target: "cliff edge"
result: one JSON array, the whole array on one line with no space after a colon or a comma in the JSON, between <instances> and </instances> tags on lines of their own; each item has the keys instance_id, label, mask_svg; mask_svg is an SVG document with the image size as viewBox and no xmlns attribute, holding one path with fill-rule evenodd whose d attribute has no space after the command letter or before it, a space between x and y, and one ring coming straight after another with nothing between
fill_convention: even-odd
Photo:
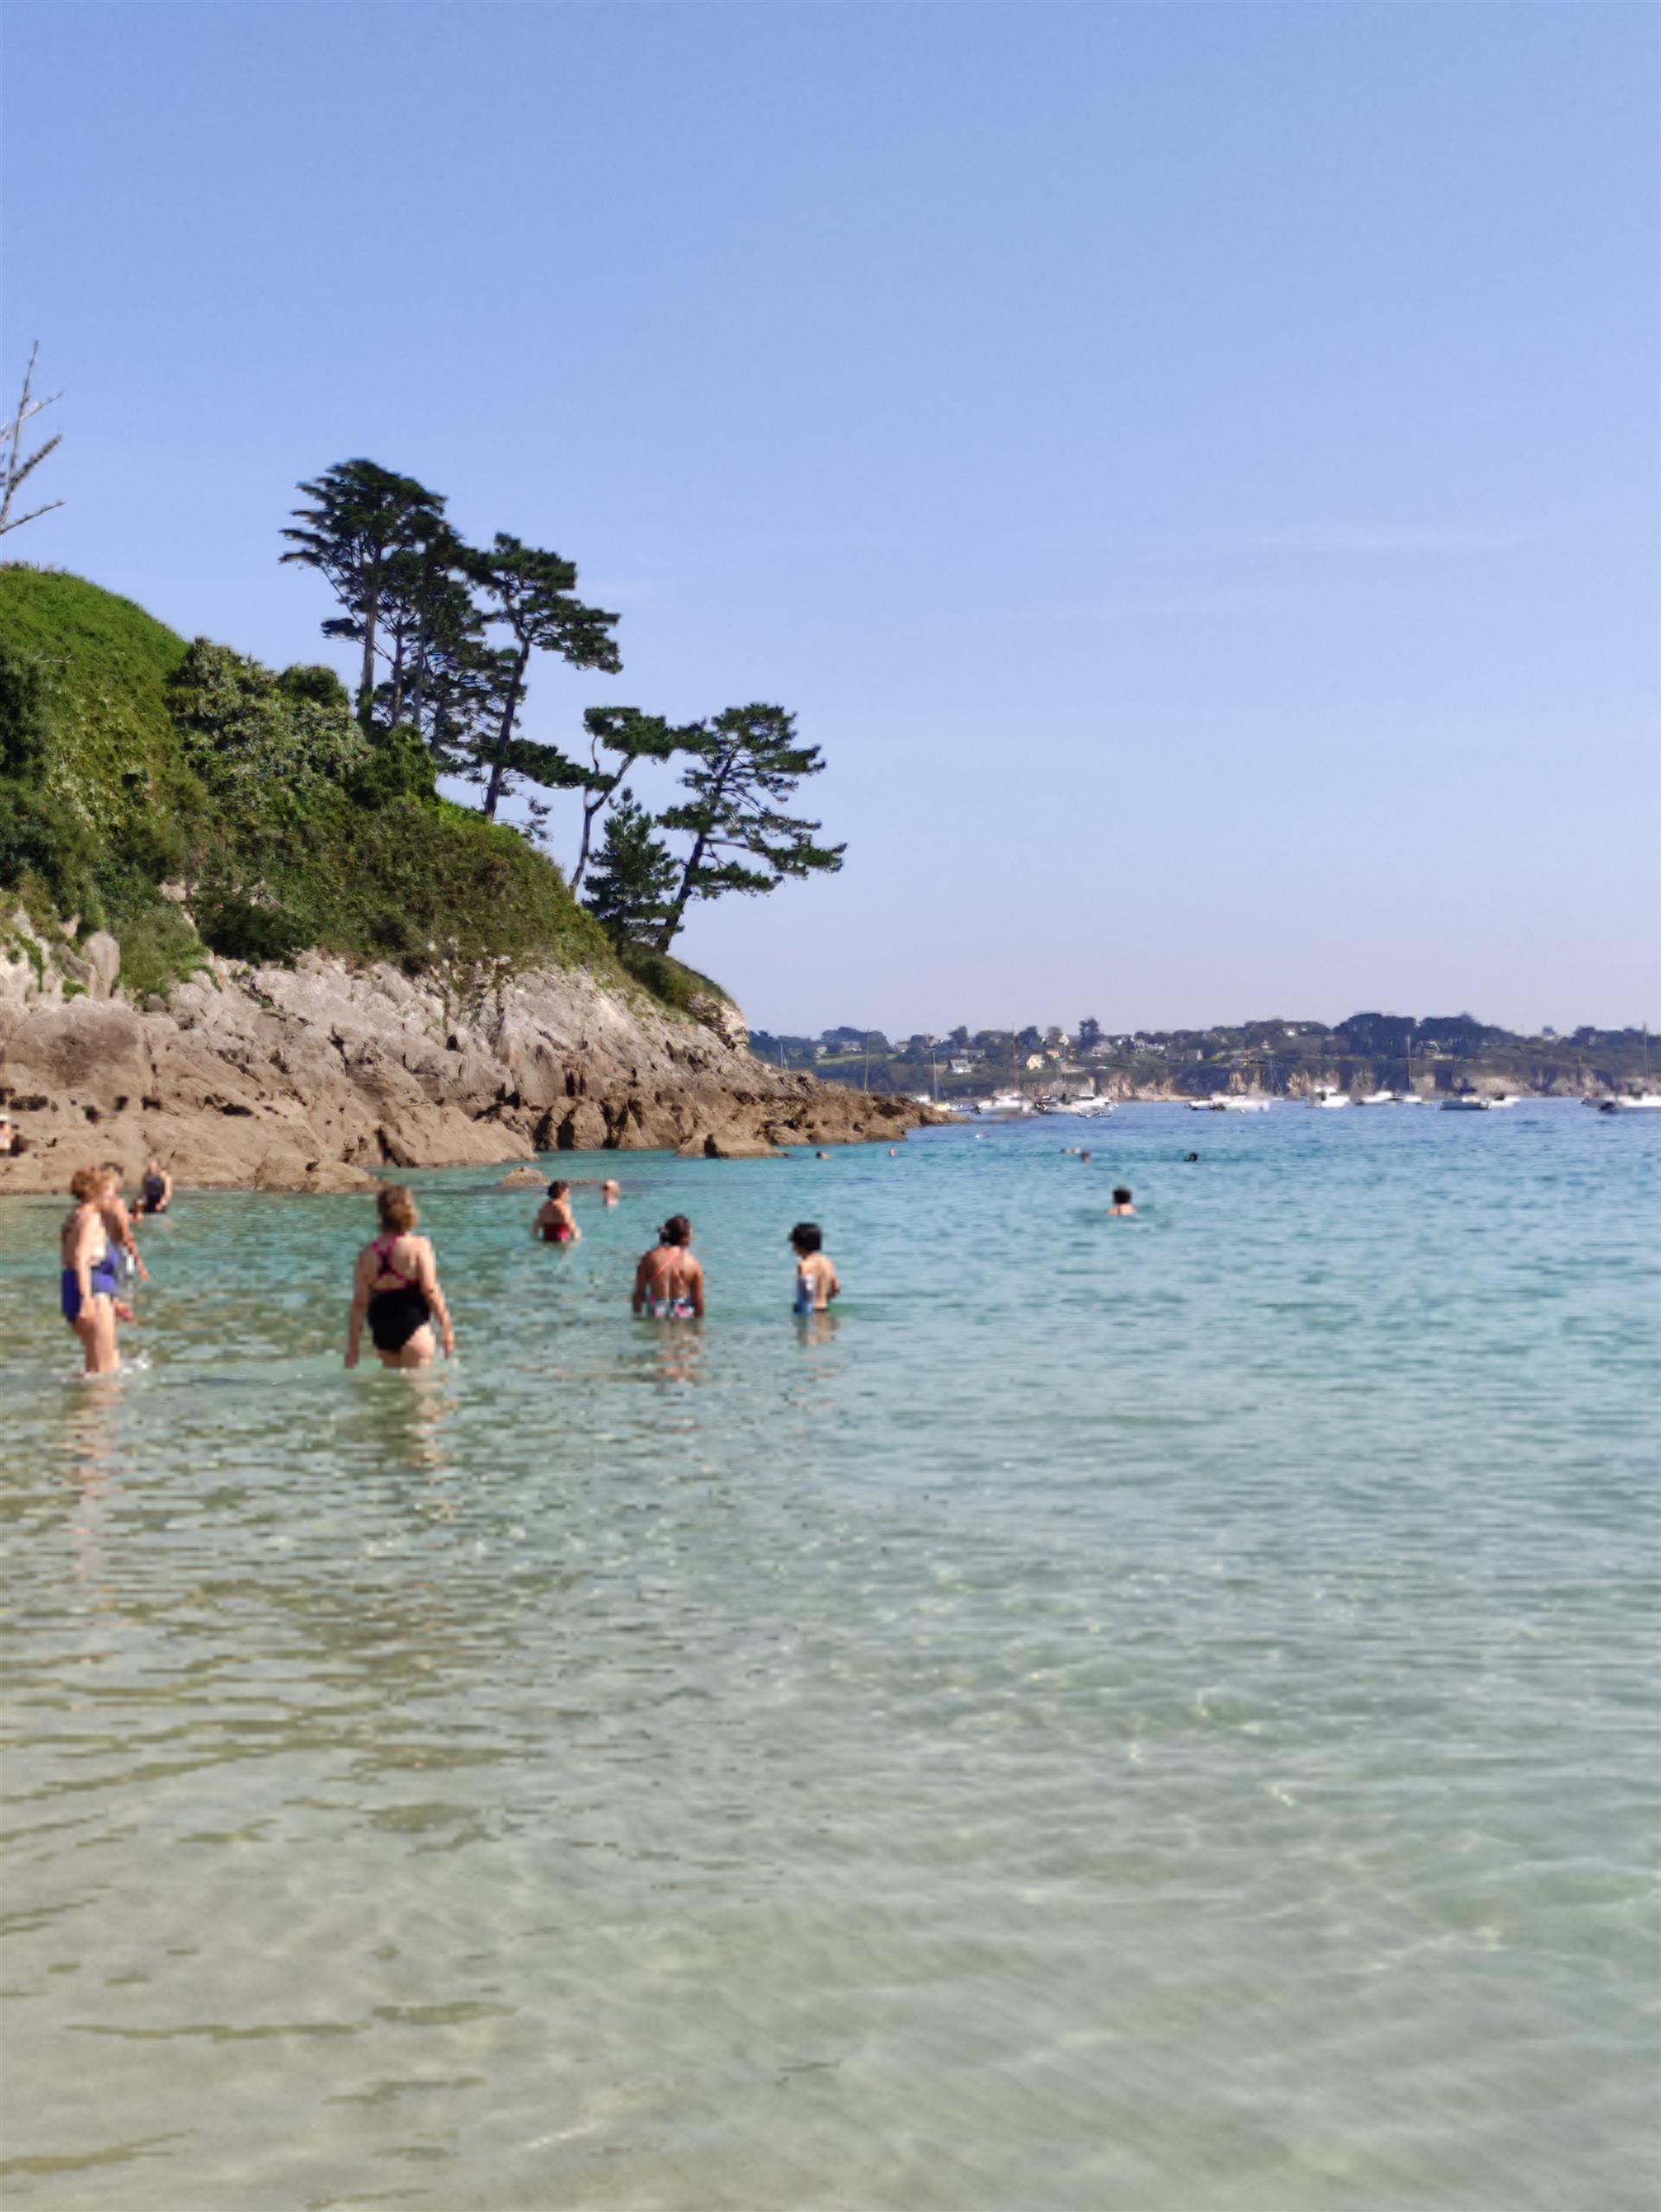
<instances>
[{"instance_id":1,"label":"cliff edge","mask_svg":"<svg viewBox=\"0 0 1661 2212\"><path fill-rule=\"evenodd\" d=\"M96 935L67 958L17 917L0 958L0 1105L21 1130L26 1150L0 1162L0 1193L60 1190L82 1160L116 1158L135 1173L148 1153L159 1154L181 1185L315 1191L353 1187L373 1168L496 1164L550 1151L671 1147L688 1156L760 1157L786 1145L894 1140L932 1114L908 1099L868 1096L771 1070L749 1054L741 1019L726 1002L711 1001L698 1019L679 1019L581 969L519 973L462 1001L433 979L308 952L290 966L238 967L223 960L173 991L167 1011L141 1011L113 994L120 948Z\"/></svg>"}]
</instances>

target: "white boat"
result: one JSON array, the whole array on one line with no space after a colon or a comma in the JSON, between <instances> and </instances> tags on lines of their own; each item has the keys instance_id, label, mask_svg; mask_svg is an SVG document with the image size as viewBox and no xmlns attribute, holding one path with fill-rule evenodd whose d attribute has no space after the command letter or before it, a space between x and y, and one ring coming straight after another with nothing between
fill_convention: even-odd
<instances>
[{"instance_id":1,"label":"white boat","mask_svg":"<svg viewBox=\"0 0 1661 2212\"><path fill-rule=\"evenodd\" d=\"M1254 1113L1267 1112L1271 1103L1268 1098L1252 1095L1237 1094L1223 1094L1211 1101L1211 1110L1234 1113Z\"/></svg>"},{"instance_id":2,"label":"white boat","mask_svg":"<svg viewBox=\"0 0 1661 2212\"><path fill-rule=\"evenodd\" d=\"M1607 1115L1645 1111L1661 1111L1661 1092L1646 1090L1640 1093L1614 1095L1597 1102L1598 1110Z\"/></svg>"},{"instance_id":3,"label":"white boat","mask_svg":"<svg viewBox=\"0 0 1661 2212\"><path fill-rule=\"evenodd\" d=\"M1057 1114L1087 1119L1094 1119L1111 1113L1114 1109L1113 1102L1101 1098L1086 1096L1079 1098L1057 1100L1041 1104L1034 1110L1046 1114Z\"/></svg>"},{"instance_id":4,"label":"white boat","mask_svg":"<svg viewBox=\"0 0 1661 2212\"><path fill-rule=\"evenodd\" d=\"M1447 1112L1486 1112L1491 1110L1494 1102L1486 1096L1473 1093L1451 1096L1441 1102L1441 1110Z\"/></svg>"},{"instance_id":5,"label":"white boat","mask_svg":"<svg viewBox=\"0 0 1661 2212\"><path fill-rule=\"evenodd\" d=\"M1353 1098L1353 1103L1359 1106L1390 1104L1397 1103L1397 1094L1387 1089L1380 1089L1368 1094L1357 1096Z\"/></svg>"},{"instance_id":6,"label":"white boat","mask_svg":"<svg viewBox=\"0 0 1661 2212\"><path fill-rule=\"evenodd\" d=\"M1499 1109L1514 1108L1519 1102L1516 1095L1505 1094L1494 1096L1489 1101L1491 1109Z\"/></svg>"},{"instance_id":7,"label":"white boat","mask_svg":"<svg viewBox=\"0 0 1661 2212\"><path fill-rule=\"evenodd\" d=\"M1031 1103L1020 1094L1010 1091L1003 1091L976 1103L973 1110L978 1115L990 1116L1025 1116L1032 1111Z\"/></svg>"},{"instance_id":8,"label":"white boat","mask_svg":"<svg viewBox=\"0 0 1661 2212\"><path fill-rule=\"evenodd\" d=\"M1322 1085L1315 1088L1308 1103L1315 1109L1332 1110L1347 1107L1351 1103L1349 1095L1333 1087Z\"/></svg>"}]
</instances>

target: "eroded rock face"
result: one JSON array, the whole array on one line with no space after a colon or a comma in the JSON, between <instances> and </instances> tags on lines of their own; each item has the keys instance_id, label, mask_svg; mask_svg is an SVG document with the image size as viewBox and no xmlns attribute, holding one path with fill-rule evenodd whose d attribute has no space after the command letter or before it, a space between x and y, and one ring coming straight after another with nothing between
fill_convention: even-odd
<instances>
[{"instance_id":1,"label":"eroded rock face","mask_svg":"<svg viewBox=\"0 0 1661 2212\"><path fill-rule=\"evenodd\" d=\"M0 1098L26 1141L22 1156L0 1160L0 1192L60 1189L84 1160L118 1159L135 1174L150 1152L162 1156L180 1184L312 1191L358 1187L373 1170L525 1161L538 1151L665 1148L716 1160L768 1156L782 1146L894 1140L931 1114L909 1100L866 1096L771 1070L748 1055L741 1017L726 1008L723 1034L608 991L582 971L551 971L518 978L462 1004L389 968L360 972L315 955L291 969L234 969L226 963L176 990L167 1012L141 1012L107 994L116 960L99 946L86 995L66 997L56 948L44 963L0 950Z\"/></svg>"}]
</instances>

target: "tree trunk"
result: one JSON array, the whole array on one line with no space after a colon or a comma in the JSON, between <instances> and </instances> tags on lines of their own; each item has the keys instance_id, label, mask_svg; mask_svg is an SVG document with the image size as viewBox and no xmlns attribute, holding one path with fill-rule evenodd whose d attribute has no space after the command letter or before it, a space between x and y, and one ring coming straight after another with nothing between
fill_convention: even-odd
<instances>
[{"instance_id":1,"label":"tree trunk","mask_svg":"<svg viewBox=\"0 0 1661 2212\"><path fill-rule=\"evenodd\" d=\"M360 689L359 719L366 731L372 720L375 652L383 550L378 547L367 574L364 615L364 654Z\"/></svg>"},{"instance_id":2,"label":"tree trunk","mask_svg":"<svg viewBox=\"0 0 1661 2212\"><path fill-rule=\"evenodd\" d=\"M670 906L664 924L653 942L655 950L666 954L683 922L696 869L700 865L708 843L709 832L699 834L685 865L675 899Z\"/></svg>"},{"instance_id":3,"label":"tree trunk","mask_svg":"<svg viewBox=\"0 0 1661 2212\"><path fill-rule=\"evenodd\" d=\"M616 795L622 780L620 777L596 797L592 793L585 795L582 804L582 826L578 857L569 884L574 898L580 889L590 855L593 829L600 813Z\"/></svg>"},{"instance_id":4,"label":"tree trunk","mask_svg":"<svg viewBox=\"0 0 1661 2212\"><path fill-rule=\"evenodd\" d=\"M402 710L404 674L405 645L405 628L401 623L395 635L388 714L388 728L395 728L398 724Z\"/></svg>"},{"instance_id":5,"label":"tree trunk","mask_svg":"<svg viewBox=\"0 0 1661 2212\"><path fill-rule=\"evenodd\" d=\"M521 646L508 687L502 718L495 741L494 754L483 809L484 819L494 821L506 773L506 757L531 647L527 643Z\"/></svg>"}]
</instances>

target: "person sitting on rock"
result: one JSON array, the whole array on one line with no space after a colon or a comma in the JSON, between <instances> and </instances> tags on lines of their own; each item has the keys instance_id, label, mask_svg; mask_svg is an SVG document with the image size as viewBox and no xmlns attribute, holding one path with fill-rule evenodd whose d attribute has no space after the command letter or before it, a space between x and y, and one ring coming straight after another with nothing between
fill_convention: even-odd
<instances>
[{"instance_id":1,"label":"person sitting on rock","mask_svg":"<svg viewBox=\"0 0 1661 2212\"><path fill-rule=\"evenodd\" d=\"M18 1137L16 1129L8 1116L0 1114L0 1157L9 1157L14 1155L18 1148Z\"/></svg>"},{"instance_id":2,"label":"person sitting on rock","mask_svg":"<svg viewBox=\"0 0 1661 2212\"><path fill-rule=\"evenodd\" d=\"M569 1181L556 1179L548 1185L548 1194L536 1217L533 1231L545 1243L558 1244L572 1243L579 1239L582 1232L576 1223L570 1196L570 1187Z\"/></svg>"},{"instance_id":3,"label":"person sitting on rock","mask_svg":"<svg viewBox=\"0 0 1661 2212\"><path fill-rule=\"evenodd\" d=\"M676 1214L662 1224L659 1245L640 1257L631 1300L636 1317L667 1319L703 1319L704 1313L704 1281L703 1266L690 1252L692 1227L685 1216Z\"/></svg>"}]
</instances>

